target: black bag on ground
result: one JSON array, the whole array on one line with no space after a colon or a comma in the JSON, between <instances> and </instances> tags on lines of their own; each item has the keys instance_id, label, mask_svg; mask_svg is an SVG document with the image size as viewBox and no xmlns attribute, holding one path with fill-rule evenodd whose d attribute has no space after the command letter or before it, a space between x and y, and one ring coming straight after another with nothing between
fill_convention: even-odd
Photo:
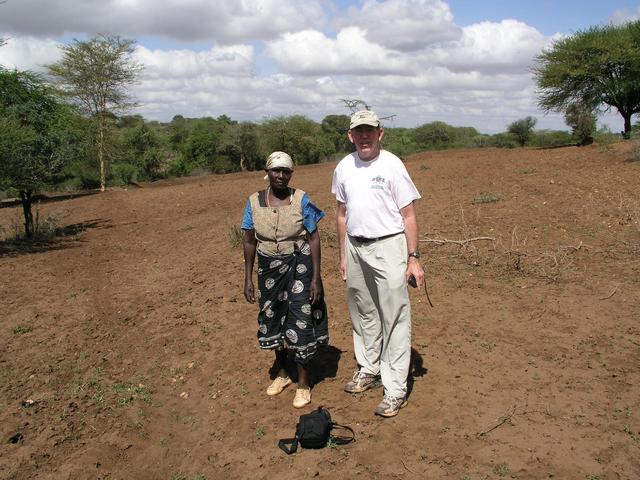
<instances>
[{"instance_id":1,"label":"black bag on ground","mask_svg":"<svg viewBox=\"0 0 640 480\"><path fill-rule=\"evenodd\" d=\"M288 454L296 453L298 444L304 448L324 448L330 440L334 445L345 445L355 440L355 432L349 427L338 424L331 421L330 413L324 408L320 407L309 414L301 415L296 428L295 438L280 439L278 443L279 448ZM351 432L351 437L337 437L331 435L331 430L336 427L340 427Z\"/></svg>"}]
</instances>

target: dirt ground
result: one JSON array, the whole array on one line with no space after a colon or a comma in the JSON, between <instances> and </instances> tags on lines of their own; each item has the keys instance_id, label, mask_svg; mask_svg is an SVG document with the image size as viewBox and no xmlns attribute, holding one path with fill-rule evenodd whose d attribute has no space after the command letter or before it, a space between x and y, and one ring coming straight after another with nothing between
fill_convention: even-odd
<instances>
[{"instance_id":1,"label":"dirt ground","mask_svg":"<svg viewBox=\"0 0 640 480\"><path fill-rule=\"evenodd\" d=\"M27 250L0 243L0 473L2 479L163 479L167 480L345 478L408 479L639 479L640 471L640 162L630 162L630 145L543 150L470 150L423 153L406 158L408 169L424 197L417 206L432 309L423 292L413 290L413 362L409 403L395 419L381 419L372 414L383 393L378 389L353 397L342 390L355 368L344 286L338 274L334 200L330 192L332 163L298 168L290 185L304 189L328 215L321 223L324 280L329 310L331 343L315 362L312 405L301 412L292 408L293 388L274 398L265 396L274 355L256 348L256 306L245 303L242 293L242 246L234 243L234 225L239 225L246 196L265 185L260 172L182 179L41 204L38 216L56 218L66 236ZM292 436L299 415L321 405L328 407L335 421L354 427L358 441L347 446L301 451L289 457L276 447L279 438ZM0 222L6 235L20 218L19 208L0 208Z\"/></svg>"}]
</instances>

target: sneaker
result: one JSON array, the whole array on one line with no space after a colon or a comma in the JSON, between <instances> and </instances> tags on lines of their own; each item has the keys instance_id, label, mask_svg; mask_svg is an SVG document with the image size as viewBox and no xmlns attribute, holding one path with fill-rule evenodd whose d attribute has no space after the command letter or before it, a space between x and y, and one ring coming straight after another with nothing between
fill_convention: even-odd
<instances>
[{"instance_id":1,"label":"sneaker","mask_svg":"<svg viewBox=\"0 0 640 480\"><path fill-rule=\"evenodd\" d=\"M288 377L282 377L278 376L269 386L266 390L267 395L272 396L280 394L288 385L292 383L291 379Z\"/></svg>"},{"instance_id":2,"label":"sneaker","mask_svg":"<svg viewBox=\"0 0 640 480\"><path fill-rule=\"evenodd\" d=\"M293 400L293 406L296 408L301 408L307 405L311 402L311 392L309 388L297 388L296 391L295 396Z\"/></svg>"},{"instance_id":3,"label":"sneaker","mask_svg":"<svg viewBox=\"0 0 640 480\"><path fill-rule=\"evenodd\" d=\"M407 405L408 401L407 401L406 397L393 397L385 394L382 401L376 408L374 411L375 414L387 418L396 416L399 412L400 409Z\"/></svg>"},{"instance_id":4,"label":"sneaker","mask_svg":"<svg viewBox=\"0 0 640 480\"><path fill-rule=\"evenodd\" d=\"M381 385L381 380L379 375L368 374L361 371L355 372L351 381L344 386L344 390L349 393L360 393L372 388L376 387Z\"/></svg>"}]
</instances>

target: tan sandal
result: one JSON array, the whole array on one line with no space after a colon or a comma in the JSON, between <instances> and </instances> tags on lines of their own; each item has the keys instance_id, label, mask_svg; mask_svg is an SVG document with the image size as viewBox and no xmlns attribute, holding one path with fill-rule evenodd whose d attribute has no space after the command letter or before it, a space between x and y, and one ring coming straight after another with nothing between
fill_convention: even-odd
<instances>
[{"instance_id":1,"label":"tan sandal","mask_svg":"<svg viewBox=\"0 0 640 480\"><path fill-rule=\"evenodd\" d=\"M280 394L288 385L292 383L292 380L288 377L280 377L278 376L269 386L266 390L267 395L272 396Z\"/></svg>"},{"instance_id":2,"label":"tan sandal","mask_svg":"<svg viewBox=\"0 0 640 480\"><path fill-rule=\"evenodd\" d=\"M293 400L293 406L296 408L301 408L307 405L311 402L311 392L309 388L297 388L296 391L295 396Z\"/></svg>"}]
</instances>

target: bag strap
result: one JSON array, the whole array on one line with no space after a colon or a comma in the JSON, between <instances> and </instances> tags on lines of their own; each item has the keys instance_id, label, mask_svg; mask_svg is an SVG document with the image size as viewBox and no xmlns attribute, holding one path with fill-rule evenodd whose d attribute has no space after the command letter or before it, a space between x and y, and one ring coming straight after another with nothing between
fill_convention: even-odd
<instances>
[{"instance_id":1,"label":"bag strap","mask_svg":"<svg viewBox=\"0 0 640 480\"><path fill-rule=\"evenodd\" d=\"M351 427L337 423L331 422L330 426L333 430L333 428L338 427L347 430L352 434L350 438L347 437L337 436L330 435L330 441L337 445L345 445L355 441L355 432Z\"/></svg>"},{"instance_id":2,"label":"bag strap","mask_svg":"<svg viewBox=\"0 0 640 480\"><path fill-rule=\"evenodd\" d=\"M278 440L278 447L288 455L292 454L296 452L298 447L298 438L297 436L293 438L283 439Z\"/></svg>"}]
</instances>

